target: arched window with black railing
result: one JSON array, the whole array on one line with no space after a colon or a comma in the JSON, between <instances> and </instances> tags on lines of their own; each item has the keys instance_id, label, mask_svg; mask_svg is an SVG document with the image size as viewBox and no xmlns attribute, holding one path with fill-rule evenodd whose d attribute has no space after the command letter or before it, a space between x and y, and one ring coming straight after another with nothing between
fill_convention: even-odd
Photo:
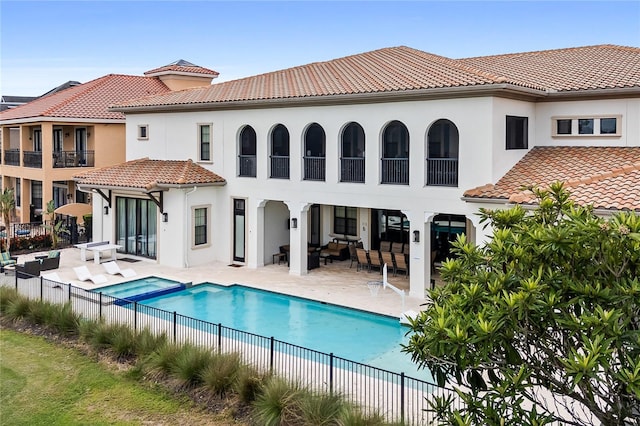
<instances>
[{"instance_id":1,"label":"arched window with black railing","mask_svg":"<svg viewBox=\"0 0 640 426\"><path fill-rule=\"evenodd\" d=\"M282 179L289 179L290 175L290 138L288 130L283 124L277 124L273 129L271 133L270 176L271 178Z\"/></svg>"},{"instance_id":2,"label":"arched window with black railing","mask_svg":"<svg viewBox=\"0 0 640 426\"><path fill-rule=\"evenodd\" d=\"M363 128L357 123L351 121L344 129L342 133L341 144L341 154L340 163L341 167L340 178L340 182L350 182L365 183L365 136Z\"/></svg>"},{"instance_id":3,"label":"arched window with black railing","mask_svg":"<svg viewBox=\"0 0 640 426\"><path fill-rule=\"evenodd\" d=\"M304 140L304 180L325 181L326 154L325 152L326 138L325 133L322 127L318 123L313 123L306 129Z\"/></svg>"},{"instance_id":4,"label":"arched window with black railing","mask_svg":"<svg viewBox=\"0 0 640 426\"><path fill-rule=\"evenodd\" d=\"M383 134L381 167L382 171L381 176L381 184L400 184L409 185L409 134L405 125L399 121L391 121L385 128Z\"/></svg>"},{"instance_id":5,"label":"arched window with black railing","mask_svg":"<svg viewBox=\"0 0 640 426\"><path fill-rule=\"evenodd\" d=\"M256 177L256 132L252 127L247 125L240 131L239 146L239 171L238 175L242 177Z\"/></svg>"},{"instance_id":6,"label":"arched window with black railing","mask_svg":"<svg viewBox=\"0 0 640 426\"><path fill-rule=\"evenodd\" d=\"M427 137L426 185L433 186L458 186L458 177L459 135L457 127L450 121L446 119L441 119L434 122L429 129Z\"/></svg>"}]
</instances>

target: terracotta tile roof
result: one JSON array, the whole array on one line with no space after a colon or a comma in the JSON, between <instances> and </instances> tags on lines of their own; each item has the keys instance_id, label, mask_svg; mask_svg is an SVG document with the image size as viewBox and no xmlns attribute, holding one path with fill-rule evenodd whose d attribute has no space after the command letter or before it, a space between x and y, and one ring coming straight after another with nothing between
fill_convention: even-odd
<instances>
[{"instance_id":1,"label":"terracotta tile roof","mask_svg":"<svg viewBox=\"0 0 640 426\"><path fill-rule=\"evenodd\" d=\"M147 191L163 187L180 186L205 186L215 184L226 184L225 179L195 163L191 160L156 160L143 158L89 171L74 176L74 180L79 184L94 187L114 187L142 189Z\"/></svg>"},{"instance_id":2,"label":"terracotta tile roof","mask_svg":"<svg viewBox=\"0 0 640 426\"><path fill-rule=\"evenodd\" d=\"M194 74L201 74L214 76L214 77L220 74L216 71L199 66L183 60L179 60L170 64L145 72L144 75L154 75L164 73L167 71L171 71L179 73Z\"/></svg>"},{"instance_id":3,"label":"terracotta tile roof","mask_svg":"<svg viewBox=\"0 0 640 426\"><path fill-rule=\"evenodd\" d=\"M633 87L640 87L640 48L609 45L592 46L571 48L459 59L458 61L467 65L487 72L506 76L509 81L529 87L541 87L558 92L594 89L603 89Z\"/></svg>"},{"instance_id":4,"label":"terracotta tile roof","mask_svg":"<svg viewBox=\"0 0 640 426\"><path fill-rule=\"evenodd\" d=\"M466 191L463 196L473 199L503 199L507 202L531 204L536 202L532 193L521 188L529 186L548 187L553 181L563 181L570 192L572 199L582 204L591 204L596 208L604 209L640 211L640 147L535 147L530 151L494 185L488 184Z\"/></svg>"},{"instance_id":5,"label":"terracotta tile roof","mask_svg":"<svg viewBox=\"0 0 640 426\"><path fill-rule=\"evenodd\" d=\"M382 49L323 62L319 62L222 83L213 84L209 87L188 90L122 103L117 108L127 108L199 104L219 104L231 102L256 101L362 94L401 92L446 88L477 87L495 84L508 84L538 91L542 95L550 91L560 91L620 87L640 87L640 48L607 45L455 60L402 46Z\"/></svg>"},{"instance_id":6,"label":"terracotta tile roof","mask_svg":"<svg viewBox=\"0 0 640 426\"><path fill-rule=\"evenodd\" d=\"M103 119L124 120L124 114L107 110L110 105L128 100L150 95L154 95L169 92L168 87L157 78L125 75L110 74L85 83L40 98L21 106L0 113L0 120L11 120L44 117L52 118L83 119Z\"/></svg>"}]
</instances>

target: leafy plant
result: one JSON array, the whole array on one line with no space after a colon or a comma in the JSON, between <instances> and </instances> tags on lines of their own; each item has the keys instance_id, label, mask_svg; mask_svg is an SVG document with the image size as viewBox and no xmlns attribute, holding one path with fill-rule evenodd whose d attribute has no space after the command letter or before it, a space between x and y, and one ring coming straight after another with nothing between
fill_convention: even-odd
<instances>
[{"instance_id":1,"label":"leafy plant","mask_svg":"<svg viewBox=\"0 0 640 426\"><path fill-rule=\"evenodd\" d=\"M9 230L11 223L11 216L15 208L15 194L13 188L5 188L0 194L0 216L2 216L3 221L5 228L4 242L5 246L4 250L6 251L9 250Z\"/></svg>"},{"instance_id":2,"label":"leafy plant","mask_svg":"<svg viewBox=\"0 0 640 426\"><path fill-rule=\"evenodd\" d=\"M218 354L212 355L210 362L203 370L201 374L202 381L205 387L217 395L223 396L236 385L241 367L240 355L233 353L231 354Z\"/></svg>"},{"instance_id":3,"label":"leafy plant","mask_svg":"<svg viewBox=\"0 0 640 426\"><path fill-rule=\"evenodd\" d=\"M47 203L45 213L49 219L49 224L45 225L45 229L50 232L51 238L52 248L56 249L58 245L59 237L62 234L70 234L69 230L65 228L64 222L56 220L55 205L54 200L51 200Z\"/></svg>"}]
</instances>

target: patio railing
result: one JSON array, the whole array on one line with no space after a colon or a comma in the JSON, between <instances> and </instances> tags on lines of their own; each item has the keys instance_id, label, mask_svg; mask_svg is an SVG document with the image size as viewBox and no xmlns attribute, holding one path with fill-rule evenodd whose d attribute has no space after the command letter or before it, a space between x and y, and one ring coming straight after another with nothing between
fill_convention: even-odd
<instances>
[{"instance_id":1,"label":"patio railing","mask_svg":"<svg viewBox=\"0 0 640 426\"><path fill-rule=\"evenodd\" d=\"M271 173L270 177L272 178L289 179L290 175L290 156L279 156L271 155Z\"/></svg>"},{"instance_id":2,"label":"patio railing","mask_svg":"<svg viewBox=\"0 0 640 426\"><path fill-rule=\"evenodd\" d=\"M4 155L4 165L19 166L20 164L20 150L18 149L6 149Z\"/></svg>"},{"instance_id":3,"label":"patio railing","mask_svg":"<svg viewBox=\"0 0 640 426\"><path fill-rule=\"evenodd\" d=\"M458 186L458 158L438 158L436 159L427 159L427 185L440 186Z\"/></svg>"},{"instance_id":4,"label":"patio railing","mask_svg":"<svg viewBox=\"0 0 640 426\"><path fill-rule=\"evenodd\" d=\"M409 158L395 158L391 159L387 158L382 158L382 174L381 183L386 184L402 184L409 185Z\"/></svg>"},{"instance_id":5,"label":"patio railing","mask_svg":"<svg viewBox=\"0 0 640 426\"><path fill-rule=\"evenodd\" d=\"M256 155L239 155L239 176L246 177L256 177Z\"/></svg>"},{"instance_id":6,"label":"patio railing","mask_svg":"<svg viewBox=\"0 0 640 426\"><path fill-rule=\"evenodd\" d=\"M68 284L59 283L38 277L24 279L16 276L13 281L4 279L2 285L14 287L21 294L32 299L61 304L70 303L73 311L88 319L128 325L136 331L147 329L156 335L164 334L173 342L199 345L220 353L239 353L245 362L260 370L273 373L294 382L319 390L342 395L348 402L358 405L366 413L379 412L390 422L399 422L405 425L428 425L435 421L435 414L429 411L428 401L437 396L450 395L456 407L461 407L462 401L452 390L440 387L426 381L352 361L337 356L290 344L271 337L262 336L204 321L148 306L140 302L129 302L99 293L87 291Z\"/></svg>"},{"instance_id":7,"label":"patio railing","mask_svg":"<svg viewBox=\"0 0 640 426\"><path fill-rule=\"evenodd\" d=\"M354 182L361 183L365 182L365 159L361 157L352 157L348 158L344 157L346 158L341 158L341 182Z\"/></svg>"},{"instance_id":8,"label":"patio railing","mask_svg":"<svg viewBox=\"0 0 640 426\"><path fill-rule=\"evenodd\" d=\"M312 157L304 156L304 180L323 181L325 180L325 167L326 161L325 157Z\"/></svg>"},{"instance_id":9,"label":"patio railing","mask_svg":"<svg viewBox=\"0 0 640 426\"><path fill-rule=\"evenodd\" d=\"M38 168L42 168L42 151L23 151L23 163L24 167Z\"/></svg>"}]
</instances>

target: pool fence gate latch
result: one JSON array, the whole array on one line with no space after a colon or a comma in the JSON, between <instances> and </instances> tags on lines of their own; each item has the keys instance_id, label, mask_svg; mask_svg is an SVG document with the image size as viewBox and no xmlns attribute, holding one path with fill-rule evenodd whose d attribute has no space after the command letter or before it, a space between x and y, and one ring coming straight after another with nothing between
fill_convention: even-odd
<instances>
[{"instance_id":1,"label":"pool fence gate latch","mask_svg":"<svg viewBox=\"0 0 640 426\"><path fill-rule=\"evenodd\" d=\"M369 281L367 284L368 287L372 296L376 297L378 293L383 284L383 282L379 281Z\"/></svg>"}]
</instances>

